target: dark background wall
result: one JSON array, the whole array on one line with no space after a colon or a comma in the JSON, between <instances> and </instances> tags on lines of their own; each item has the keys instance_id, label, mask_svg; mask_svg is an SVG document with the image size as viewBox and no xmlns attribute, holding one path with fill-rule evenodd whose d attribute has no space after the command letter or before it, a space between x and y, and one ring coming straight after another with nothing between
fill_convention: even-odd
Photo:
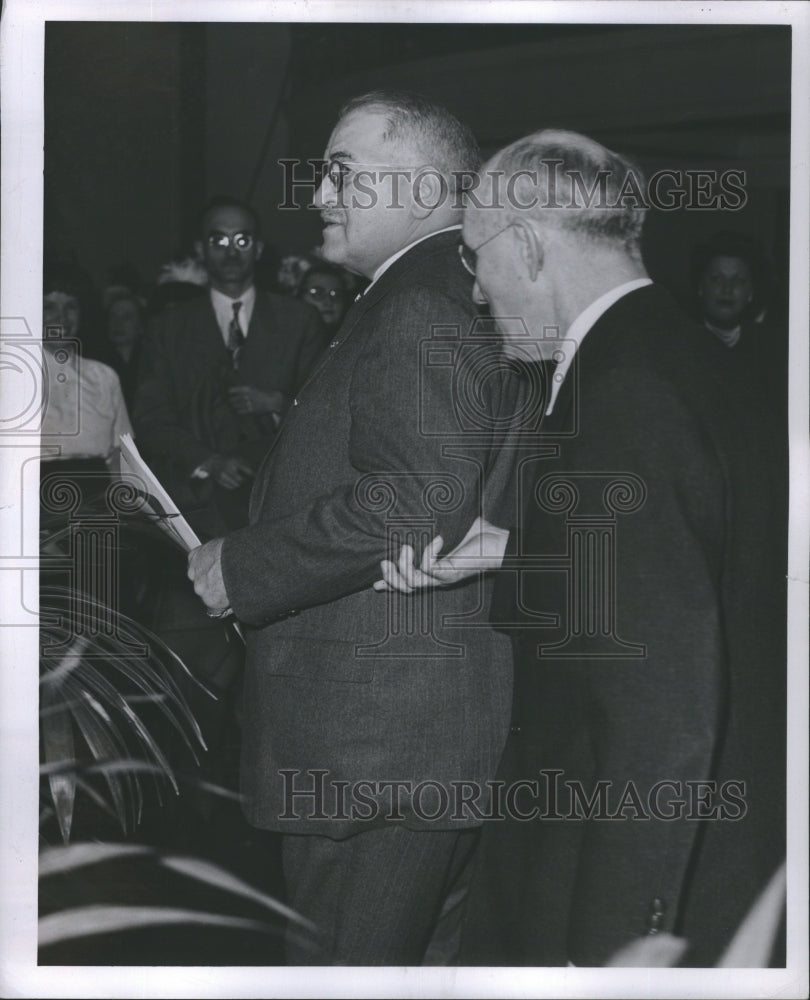
<instances>
[{"instance_id":1,"label":"dark background wall","mask_svg":"<svg viewBox=\"0 0 810 1000\"><path fill-rule=\"evenodd\" d=\"M646 254L652 274L682 296L687 292L688 254L694 242L718 228L743 230L758 237L786 279L789 206L790 28L766 26L709 26L401 24L159 23L52 22L47 26L45 96L45 235L47 248L74 251L99 285L105 284L110 268L130 260L150 281L171 255L189 244L198 207L212 193L226 191L252 199L263 215L268 239L278 253L307 250L319 242L319 227L314 212L278 210L283 198L281 156L319 157L343 99L376 86L403 86L434 96L470 123L486 153L540 126L558 126L582 131L637 159L648 172L660 169L744 169L748 204L737 212L652 211L647 219Z\"/></svg>"}]
</instances>

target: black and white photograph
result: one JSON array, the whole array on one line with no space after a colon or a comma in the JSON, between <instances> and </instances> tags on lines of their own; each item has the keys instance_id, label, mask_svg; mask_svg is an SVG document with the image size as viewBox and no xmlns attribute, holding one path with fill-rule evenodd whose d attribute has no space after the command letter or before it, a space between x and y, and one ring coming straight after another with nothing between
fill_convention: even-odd
<instances>
[{"instance_id":1,"label":"black and white photograph","mask_svg":"<svg viewBox=\"0 0 810 1000\"><path fill-rule=\"evenodd\" d=\"M5 0L0 17L2 184L0 324L0 994L9 997L803 997L808 995L808 687L810 191L810 14L804 4L475 0L329 2Z\"/></svg>"}]
</instances>

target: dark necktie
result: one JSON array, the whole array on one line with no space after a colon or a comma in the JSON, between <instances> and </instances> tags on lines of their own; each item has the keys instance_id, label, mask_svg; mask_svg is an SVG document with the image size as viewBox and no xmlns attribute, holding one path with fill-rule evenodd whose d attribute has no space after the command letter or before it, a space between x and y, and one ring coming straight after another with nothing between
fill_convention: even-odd
<instances>
[{"instance_id":1,"label":"dark necktie","mask_svg":"<svg viewBox=\"0 0 810 1000\"><path fill-rule=\"evenodd\" d=\"M233 315L228 328L228 349L231 354L233 369L238 370L239 355L245 339L239 323L239 315L242 305L242 301L237 301L232 304L233 311Z\"/></svg>"}]
</instances>

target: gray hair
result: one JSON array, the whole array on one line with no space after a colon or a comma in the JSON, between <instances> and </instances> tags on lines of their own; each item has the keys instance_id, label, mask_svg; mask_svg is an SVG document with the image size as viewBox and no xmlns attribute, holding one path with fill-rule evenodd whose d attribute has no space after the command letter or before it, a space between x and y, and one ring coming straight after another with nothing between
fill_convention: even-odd
<instances>
[{"instance_id":1,"label":"gray hair","mask_svg":"<svg viewBox=\"0 0 810 1000\"><path fill-rule=\"evenodd\" d=\"M444 107L414 92L394 90L376 90L353 98L344 104L339 113L340 120L354 111L380 112L387 117L387 126L383 137L387 141L407 139L415 143L429 165L435 168L446 180L452 193L464 187L464 177L472 177L480 167L481 157L477 142L471 130Z\"/></svg>"},{"instance_id":2,"label":"gray hair","mask_svg":"<svg viewBox=\"0 0 810 1000\"><path fill-rule=\"evenodd\" d=\"M507 179L507 191L510 178L523 182L519 198L509 198L505 206L512 215L527 211L544 224L579 233L585 238L614 244L634 259L641 260L641 235L647 205L645 176L640 168L626 157L610 150L594 140L575 132L549 129L537 132L518 140L497 153L486 166L485 173L493 172L497 184L500 174ZM528 209L530 189L537 204ZM516 197L518 184L512 189Z\"/></svg>"}]
</instances>

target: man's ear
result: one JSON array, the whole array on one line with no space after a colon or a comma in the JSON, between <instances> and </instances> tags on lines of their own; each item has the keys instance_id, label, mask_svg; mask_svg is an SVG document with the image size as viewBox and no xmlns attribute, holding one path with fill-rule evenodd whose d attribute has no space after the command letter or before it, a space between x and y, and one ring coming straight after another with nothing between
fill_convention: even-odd
<instances>
[{"instance_id":1,"label":"man's ear","mask_svg":"<svg viewBox=\"0 0 810 1000\"><path fill-rule=\"evenodd\" d=\"M545 251L543 241L531 225L525 221L518 221L514 223L518 244L520 256L530 280L535 281L539 272L543 270Z\"/></svg>"},{"instance_id":2,"label":"man's ear","mask_svg":"<svg viewBox=\"0 0 810 1000\"><path fill-rule=\"evenodd\" d=\"M264 248L264 242L261 240L256 240L256 247L255 258L257 261L261 258Z\"/></svg>"},{"instance_id":3,"label":"man's ear","mask_svg":"<svg viewBox=\"0 0 810 1000\"><path fill-rule=\"evenodd\" d=\"M415 217L421 219L428 217L436 208L444 204L447 198L449 189L446 178L435 168L428 165L414 179L413 184L411 209Z\"/></svg>"},{"instance_id":4,"label":"man's ear","mask_svg":"<svg viewBox=\"0 0 810 1000\"><path fill-rule=\"evenodd\" d=\"M201 240L195 240L193 246L195 254L200 260L204 259L204 251L203 244Z\"/></svg>"}]
</instances>

